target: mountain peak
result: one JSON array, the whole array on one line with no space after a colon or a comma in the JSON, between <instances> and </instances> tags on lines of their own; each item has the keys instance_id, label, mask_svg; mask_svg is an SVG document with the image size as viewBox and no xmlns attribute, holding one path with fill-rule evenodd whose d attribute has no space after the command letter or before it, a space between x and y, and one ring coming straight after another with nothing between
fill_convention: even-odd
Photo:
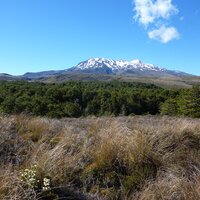
<instances>
[{"instance_id":1,"label":"mountain peak","mask_svg":"<svg viewBox=\"0 0 200 200\"><path fill-rule=\"evenodd\" d=\"M70 71L84 71L84 69L86 73L94 73L98 71L98 73L120 74L123 73L134 73L140 71L166 71L166 69L160 68L152 64L146 64L141 61L142 60L136 59L131 61L119 60L115 60L103 58L91 58L87 60L79 63L78 65L70 69Z\"/></svg>"},{"instance_id":2,"label":"mountain peak","mask_svg":"<svg viewBox=\"0 0 200 200\"><path fill-rule=\"evenodd\" d=\"M182 72L178 72L159 67L153 64L149 64L145 63L138 59L135 59L131 61L120 60L116 60L104 58L91 58L87 60L82 62L81 62L77 65L67 70L69 72L81 73L96 74L104 74L121 75L144 76L158 77L161 76L187 76L188 74Z\"/></svg>"},{"instance_id":3,"label":"mountain peak","mask_svg":"<svg viewBox=\"0 0 200 200\"><path fill-rule=\"evenodd\" d=\"M138 59L135 59L131 61L131 63L136 64L142 64L143 62L142 61Z\"/></svg>"}]
</instances>

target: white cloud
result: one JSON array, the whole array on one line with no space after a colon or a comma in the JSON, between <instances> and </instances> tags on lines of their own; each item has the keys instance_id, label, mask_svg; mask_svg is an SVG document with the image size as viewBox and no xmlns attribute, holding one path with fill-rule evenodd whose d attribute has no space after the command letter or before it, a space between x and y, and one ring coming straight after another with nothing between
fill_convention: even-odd
<instances>
[{"instance_id":1,"label":"white cloud","mask_svg":"<svg viewBox=\"0 0 200 200\"><path fill-rule=\"evenodd\" d=\"M150 39L158 40L159 41L163 43L166 43L174 39L178 39L179 38L179 34L177 30L175 29L177 28L171 27L167 27L165 25L161 26L159 29L155 29L153 30L148 32L148 35Z\"/></svg>"},{"instance_id":2,"label":"white cloud","mask_svg":"<svg viewBox=\"0 0 200 200\"><path fill-rule=\"evenodd\" d=\"M178 11L178 9L172 4L172 0L156 0L155 2L152 0L134 0L135 4L135 13L136 11L135 19L138 20L139 20L139 22L146 26L150 24L151 23L155 23L156 20L163 19L167 19L172 15L177 13Z\"/></svg>"},{"instance_id":3,"label":"white cloud","mask_svg":"<svg viewBox=\"0 0 200 200\"><path fill-rule=\"evenodd\" d=\"M179 34L176 28L172 26L170 27L169 27L164 24L168 24L169 20L171 16L176 14L180 11L178 9L174 4L173 6L172 0L132 0L134 1L135 9L134 7L135 15L135 20L138 21L148 30L151 28L151 31L148 31L148 35L150 39L153 39L166 43L174 39L178 39L179 38Z\"/></svg>"}]
</instances>

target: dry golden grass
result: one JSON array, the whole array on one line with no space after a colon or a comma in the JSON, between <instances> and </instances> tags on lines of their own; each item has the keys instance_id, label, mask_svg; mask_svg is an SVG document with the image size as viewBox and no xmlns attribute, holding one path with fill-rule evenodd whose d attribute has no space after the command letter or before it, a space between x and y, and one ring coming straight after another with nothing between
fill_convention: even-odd
<instances>
[{"instance_id":1,"label":"dry golden grass","mask_svg":"<svg viewBox=\"0 0 200 200\"><path fill-rule=\"evenodd\" d=\"M0 168L0 199L89 199L103 199L158 200L194 200L200 199L200 120L196 119L152 116L142 116L110 118L108 117L97 118L93 117L89 118L55 120L37 117L38 118L22 115L17 116L4 116L0 117L0 157L1 161ZM51 181L51 195L44 197L41 196L41 190L33 190L27 187L21 180L19 172L27 168L31 168L35 163L37 166L37 178L40 180L45 177L49 177Z\"/></svg>"},{"instance_id":2,"label":"dry golden grass","mask_svg":"<svg viewBox=\"0 0 200 200\"><path fill-rule=\"evenodd\" d=\"M19 176L19 172L15 170L12 166L2 166L0 169L0 199L5 200L28 200L28 199L35 200L37 199L35 191L29 188L24 184L22 183L20 178Z\"/></svg>"}]
</instances>

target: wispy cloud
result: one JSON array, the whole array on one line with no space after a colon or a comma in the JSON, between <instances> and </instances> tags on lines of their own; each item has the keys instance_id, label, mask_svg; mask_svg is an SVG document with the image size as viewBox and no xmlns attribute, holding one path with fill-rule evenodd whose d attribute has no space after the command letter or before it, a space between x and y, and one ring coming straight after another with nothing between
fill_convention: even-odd
<instances>
[{"instance_id":1,"label":"wispy cloud","mask_svg":"<svg viewBox=\"0 0 200 200\"><path fill-rule=\"evenodd\" d=\"M166 43L174 39L178 38L179 34L175 27L167 27L167 25L166 24L171 16L176 14L180 11L178 9L174 4L173 6L172 0L134 0L135 9L135 20L137 21L144 26L147 30L151 27L151 31L148 31L148 35L150 39L155 39L164 43Z\"/></svg>"},{"instance_id":2,"label":"wispy cloud","mask_svg":"<svg viewBox=\"0 0 200 200\"><path fill-rule=\"evenodd\" d=\"M174 39L178 39L179 38L179 34L177 30L173 27L167 27L164 25L162 26L158 29L154 29L154 30L148 32L148 35L150 39L152 39L160 41L163 43L167 43L172 40Z\"/></svg>"}]
</instances>

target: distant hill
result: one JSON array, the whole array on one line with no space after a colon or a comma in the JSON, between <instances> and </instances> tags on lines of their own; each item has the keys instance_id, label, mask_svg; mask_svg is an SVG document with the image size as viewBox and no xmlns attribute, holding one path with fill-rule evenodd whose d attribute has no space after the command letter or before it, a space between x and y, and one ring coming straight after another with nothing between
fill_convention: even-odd
<instances>
[{"instance_id":1,"label":"distant hill","mask_svg":"<svg viewBox=\"0 0 200 200\"><path fill-rule=\"evenodd\" d=\"M10 75L11 74L4 73L0 73L0 81L5 80L10 81L17 80L21 79L19 77Z\"/></svg>"},{"instance_id":2,"label":"distant hill","mask_svg":"<svg viewBox=\"0 0 200 200\"><path fill-rule=\"evenodd\" d=\"M67 70L59 70L53 71L55 70L50 70L50 71L34 72L28 72L21 76L19 76L23 79L32 79L30 80L35 79L45 78L49 77L61 74L62 74Z\"/></svg>"}]
</instances>

